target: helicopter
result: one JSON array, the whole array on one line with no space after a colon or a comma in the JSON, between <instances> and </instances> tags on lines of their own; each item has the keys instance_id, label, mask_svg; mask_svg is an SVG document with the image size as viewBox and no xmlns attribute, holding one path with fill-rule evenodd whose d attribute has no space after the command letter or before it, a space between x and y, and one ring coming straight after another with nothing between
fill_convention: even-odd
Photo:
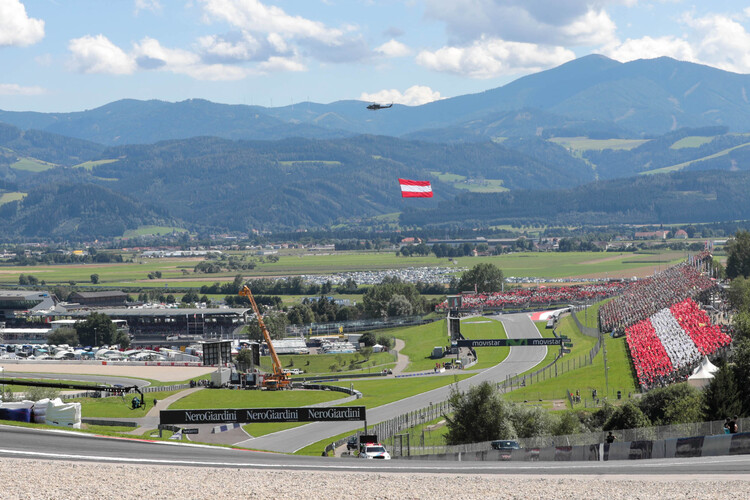
<instances>
[{"instance_id":1,"label":"helicopter","mask_svg":"<svg viewBox=\"0 0 750 500\"><path fill-rule=\"evenodd\" d=\"M389 105L383 105L376 103L374 103L367 106L367 109L372 110L377 110L390 108L393 106L393 102Z\"/></svg>"}]
</instances>

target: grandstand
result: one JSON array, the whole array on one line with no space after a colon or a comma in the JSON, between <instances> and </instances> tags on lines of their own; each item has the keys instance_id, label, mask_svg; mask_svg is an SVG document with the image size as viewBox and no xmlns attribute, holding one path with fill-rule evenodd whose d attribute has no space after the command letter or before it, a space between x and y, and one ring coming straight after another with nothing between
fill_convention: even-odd
<instances>
[{"instance_id":1,"label":"grandstand","mask_svg":"<svg viewBox=\"0 0 750 500\"><path fill-rule=\"evenodd\" d=\"M701 268L711 255L705 254L672 267L651 277L639 280L631 284L612 300L601 306L599 310L600 329L604 332L611 332L615 337L624 334L625 329L655 314L662 309L667 308L688 298L700 300L712 292L718 289L716 282L705 274L701 272Z\"/></svg>"},{"instance_id":2,"label":"grandstand","mask_svg":"<svg viewBox=\"0 0 750 500\"><path fill-rule=\"evenodd\" d=\"M582 285L560 286L542 286L530 288L516 288L501 292L487 293L464 292L458 296L452 296L436 306L436 311L446 311L449 307L464 312L479 310L489 310L493 311L537 309L590 301L598 301L621 292L628 284L619 280L613 280L608 282Z\"/></svg>"},{"instance_id":3,"label":"grandstand","mask_svg":"<svg viewBox=\"0 0 750 500\"><path fill-rule=\"evenodd\" d=\"M698 364L703 357L713 354L725 347L731 342L731 338L717 326L711 324L708 315L691 299L687 299L663 309L646 319L629 326L626 330L626 340L640 386L644 390L678 381L685 381L692 372L692 368Z\"/></svg>"}]
</instances>

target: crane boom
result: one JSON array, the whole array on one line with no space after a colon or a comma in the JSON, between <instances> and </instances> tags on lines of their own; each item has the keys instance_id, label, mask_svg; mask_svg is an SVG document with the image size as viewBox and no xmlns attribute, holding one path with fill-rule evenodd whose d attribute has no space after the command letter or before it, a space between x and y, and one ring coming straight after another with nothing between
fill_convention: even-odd
<instances>
[{"instance_id":1,"label":"crane boom","mask_svg":"<svg viewBox=\"0 0 750 500\"><path fill-rule=\"evenodd\" d=\"M266 377L264 385L270 388L286 388L290 386L291 381L288 375L283 372L282 366L272 342L270 334L262 318L260 311L249 287L246 285L239 291L239 295L247 297L255 314L261 330L268 347L272 359L273 371L273 375Z\"/></svg>"}]
</instances>

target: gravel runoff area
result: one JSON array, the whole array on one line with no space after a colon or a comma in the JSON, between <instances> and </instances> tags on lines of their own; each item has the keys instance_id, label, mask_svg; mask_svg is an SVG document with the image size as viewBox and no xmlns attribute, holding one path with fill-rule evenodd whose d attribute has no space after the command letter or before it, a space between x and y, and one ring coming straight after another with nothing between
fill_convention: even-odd
<instances>
[{"instance_id":1,"label":"gravel runoff area","mask_svg":"<svg viewBox=\"0 0 750 500\"><path fill-rule=\"evenodd\" d=\"M46 500L81 499L216 499L369 499L569 499L573 500L648 499L729 499L750 498L750 476L714 476L703 478L694 476L626 477L585 476L536 478L527 476L373 473L272 471L226 468L211 468L74 462L2 458L0 462L0 483L3 487L2 498L7 500L22 499Z\"/></svg>"},{"instance_id":2,"label":"gravel runoff area","mask_svg":"<svg viewBox=\"0 0 750 500\"><path fill-rule=\"evenodd\" d=\"M103 365L99 363L25 363L0 363L5 371L11 372L96 375L129 377L154 380L162 382L180 382L216 371L215 367L156 366L132 365Z\"/></svg>"}]
</instances>

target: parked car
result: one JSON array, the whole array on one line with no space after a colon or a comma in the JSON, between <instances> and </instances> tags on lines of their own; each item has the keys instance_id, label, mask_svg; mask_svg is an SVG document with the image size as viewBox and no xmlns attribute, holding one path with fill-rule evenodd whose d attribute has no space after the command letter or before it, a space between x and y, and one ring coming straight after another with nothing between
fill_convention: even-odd
<instances>
[{"instance_id":1,"label":"parked car","mask_svg":"<svg viewBox=\"0 0 750 500\"><path fill-rule=\"evenodd\" d=\"M357 436L353 436L348 439L347 444L347 451L356 450L357 450L358 446L358 438Z\"/></svg>"},{"instance_id":2,"label":"parked car","mask_svg":"<svg viewBox=\"0 0 750 500\"><path fill-rule=\"evenodd\" d=\"M500 458L504 460L510 460L512 452L512 450L517 450L521 449L521 448L518 442L513 440L496 440L491 442L492 449L500 451Z\"/></svg>"},{"instance_id":3,"label":"parked car","mask_svg":"<svg viewBox=\"0 0 750 500\"><path fill-rule=\"evenodd\" d=\"M359 457L367 459L383 459L388 460L391 458L385 447L380 443L363 443L360 450Z\"/></svg>"}]
</instances>

